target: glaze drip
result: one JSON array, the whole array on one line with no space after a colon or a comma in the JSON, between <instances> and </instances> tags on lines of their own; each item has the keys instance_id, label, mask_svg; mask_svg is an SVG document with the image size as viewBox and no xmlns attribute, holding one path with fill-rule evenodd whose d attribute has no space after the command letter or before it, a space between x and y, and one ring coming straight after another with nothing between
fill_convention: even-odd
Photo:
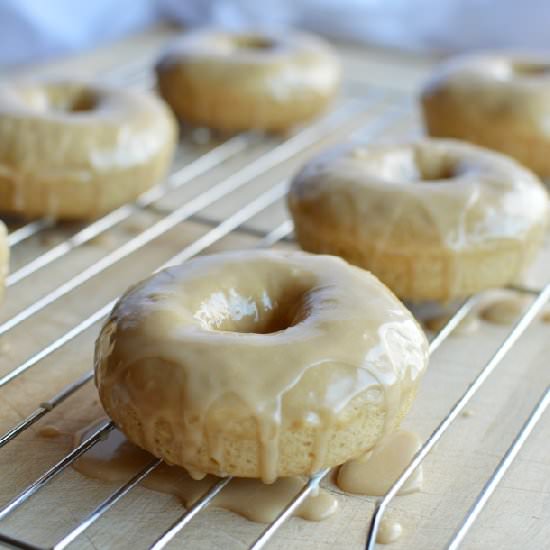
<instances>
[{"instance_id":1,"label":"glaze drip","mask_svg":"<svg viewBox=\"0 0 550 550\"><path fill-rule=\"evenodd\" d=\"M382 496L386 494L396 480L408 465L420 447L420 440L416 434L402 430L397 430L387 436L373 449L357 459L351 460L340 467L337 478L337 485L344 491L351 493L373 496ZM422 484L423 476L422 467L419 467L399 492L400 495L408 494L420 491Z\"/></svg>"},{"instance_id":2,"label":"glaze drip","mask_svg":"<svg viewBox=\"0 0 550 550\"><path fill-rule=\"evenodd\" d=\"M255 522L268 523L273 521L281 511L303 486L305 480L298 478L281 478L271 485L264 485L261 481L253 479L234 478L214 500L212 505L229 510ZM121 432L115 429L108 434L107 438L94 446L73 464L76 470L87 477L113 483L124 483L153 460L153 456L129 442ZM181 468L162 464L142 481L142 485L154 491L174 495L188 508L206 492L219 478L212 476L195 479ZM337 498L321 488L317 494L311 495L298 509L294 515L310 521L321 521L336 512L338 505ZM96 430L99 422L75 435L75 446Z\"/></svg>"}]
</instances>

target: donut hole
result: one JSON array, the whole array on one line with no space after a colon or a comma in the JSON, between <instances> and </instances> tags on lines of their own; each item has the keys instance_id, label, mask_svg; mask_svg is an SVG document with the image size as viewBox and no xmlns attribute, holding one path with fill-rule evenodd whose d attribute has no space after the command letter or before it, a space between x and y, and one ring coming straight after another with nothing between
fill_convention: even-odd
<instances>
[{"instance_id":1,"label":"donut hole","mask_svg":"<svg viewBox=\"0 0 550 550\"><path fill-rule=\"evenodd\" d=\"M100 100L99 94L95 91L81 85L69 85L61 83L51 83L44 86L26 86L22 88L19 97L26 107L38 113L45 113L52 112L66 114L88 112L96 110L99 106Z\"/></svg>"},{"instance_id":2,"label":"donut hole","mask_svg":"<svg viewBox=\"0 0 550 550\"><path fill-rule=\"evenodd\" d=\"M529 76L533 77L542 76L550 76L550 64L537 62L517 62L512 64L512 69L515 74L522 76Z\"/></svg>"},{"instance_id":3,"label":"donut hole","mask_svg":"<svg viewBox=\"0 0 550 550\"><path fill-rule=\"evenodd\" d=\"M457 176L457 168L456 163L448 160L444 161L423 163L419 163L418 168L419 175L418 179L425 182L434 181L451 180Z\"/></svg>"},{"instance_id":4,"label":"donut hole","mask_svg":"<svg viewBox=\"0 0 550 550\"><path fill-rule=\"evenodd\" d=\"M236 35L230 38L232 43L236 48L242 49L257 50L272 50L275 46L275 42L271 39L267 37L259 35Z\"/></svg>"},{"instance_id":5,"label":"donut hole","mask_svg":"<svg viewBox=\"0 0 550 550\"><path fill-rule=\"evenodd\" d=\"M307 291L293 288L278 292L276 296L270 294L266 291L257 296L249 296L232 289L228 292L216 292L203 302L195 313L194 318L198 321L203 329L217 331L256 334L268 334L280 332L296 325L308 316Z\"/></svg>"},{"instance_id":6,"label":"donut hole","mask_svg":"<svg viewBox=\"0 0 550 550\"><path fill-rule=\"evenodd\" d=\"M66 113L78 113L94 111L98 107L99 99L97 93L89 89L81 88L82 89L70 90L70 93L63 94L63 93L58 94L54 93L49 94L49 109Z\"/></svg>"},{"instance_id":7,"label":"donut hole","mask_svg":"<svg viewBox=\"0 0 550 550\"><path fill-rule=\"evenodd\" d=\"M389 183L395 182L400 183L410 182L415 183L451 180L459 175L460 169L458 159L439 154L435 150L411 147L405 147L394 151L387 151L377 155L365 149L357 148L352 152L353 157L368 161L368 170Z\"/></svg>"},{"instance_id":8,"label":"donut hole","mask_svg":"<svg viewBox=\"0 0 550 550\"><path fill-rule=\"evenodd\" d=\"M413 156L416 172L416 176L413 181L428 183L433 182L451 181L462 174L464 170L464 166L458 154L450 154L438 147L424 147L418 144L413 150Z\"/></svg>"}]
</instances>

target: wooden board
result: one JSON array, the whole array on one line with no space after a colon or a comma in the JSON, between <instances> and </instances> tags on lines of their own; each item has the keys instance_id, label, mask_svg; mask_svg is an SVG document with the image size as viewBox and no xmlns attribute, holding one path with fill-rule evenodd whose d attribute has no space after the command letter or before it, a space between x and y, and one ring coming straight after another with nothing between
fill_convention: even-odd
<instances>
[{"instance_id":1,"label":"wooden board","mask_svg":"<svg viewBox=\"0 0 550 550\"><path fill-rule=\"evenodd\" d=\"M348 46L340 46L346 79L345 93L360 99L359 110L336 123L320 121L312 144L199 213L201 218L183 223L77 289L0 338L0 376L7 373L139 279L290 174L316 150L365 127L375 138L388 139L420 132L416 109L396 120L390 112L397 105L404 106L431 67L432 60ZM391 549L442 549L550 380L548 362L550 325L537 321L493 374L468 407L472 415L459 417L425 462L423 491L396 499L389 512L404 525L404 535ZM501 483L464 544L467 549L547 548L550 537L550 417L546 415ZM162 209L177 207L262 158L274 145L273 141L262 141L158 202L158 209L145 211L9 289L0 312L1 323L162 218ZM485 324L474 334L450 338L434 356L415 405L405 424L426 439L499 345L511 327ZM89 384L0 451L0 506L8 501L63 456L71 446L69 435L47 440L37 435L38 428L55 423L72 432L88 424L96 402L94 386ZM75 525L116 487L89 480L69 469L0 525L0 531L40 545L50 545ZM91 368L92 349L97 330L95 326L0 390L0 434ZM174 498L138 487L72 545L76 548L145 548L183 511ZM144 82L143 68L174 33L170 29L160 28L91 53L39 67L25 68L25 74L76 74L98 78L109 70L109 78ZM374 499L341 494L341 511L322 524L293 519L283 526L268 547L275 549L362 549ZM221 510L212 509L200 514L170 547L242 549L250 543L263 527ZM283 200L279 201L245 223L249 231L234 231L203 252L256 246L258 239L253 230L269 231L287 219ZM11 269L15 270L79 229L74 224L45 231L13 248ZM193 145L187 137L177 160L182 167L213 145ZM531 276L533 284L541 284L548 278L550 251L548 247ZM384 93L375 101L369 90ZM343 97L336 109L347 108Z\"/></svg>"}]
</instances>

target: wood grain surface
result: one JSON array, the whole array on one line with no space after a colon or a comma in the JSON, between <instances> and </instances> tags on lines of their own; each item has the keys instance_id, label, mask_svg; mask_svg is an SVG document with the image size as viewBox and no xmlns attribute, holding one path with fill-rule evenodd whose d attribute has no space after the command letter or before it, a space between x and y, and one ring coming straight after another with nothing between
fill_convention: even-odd
<instances>
[{"instance_id":1,"label":"wood grain surface","mask_svg":"<svg viewBox=\"0 0 550 550\"><path fill-rule=\"evenodd\" d=\"M314 124L309 145L292 136L256 140L244 151L168 195L152 208L134 213L130 219L10 288L0 310L0 324L105 256L178 207L252 165L262 166L275 145L294 138L291 155L208 207L98 275L0 337L0 376L5 375L148 273L217 226L274 185L291 175L313 152L360 130L371 139L406 137L422 132L414 103L414 92L430 69L433 60L339 44L345 72L345 86L334 112ZM550 380L550 324L537 320L467 406L472 415L459 417L424 463L424 487L420 493L396 498L388 514L403 524L405 534L389 548L422 550L443 549ZM542 549L550 547L550 414L541 421L462 545L468 549ZM92 383L88 384L0 450L0 506L6 503L71 449L71 433L87 425L98 412L97 396ZM451 337L434 355L406 427L427 438L512 328L484 323L476 333ZM52 545L117 487L89 479L69 468L0 524L0 531L41 546ZM91 368L93 344L98 329L97 324L0 390L0 434L7 430ZM75 549L144 549L183 512L175 498L138 487L71 545ZM149 65L175 31L162 27L90 53L39 67L19 69L24 74L74 75L115 81L127 85L146 86L150 80ZM320 524L293 519L283 526L267 547L274 549L362 549L374 499L340 494L340 512ZM236 550L246 548L263 528L224 510L208 509L197 517L168 547L175 548ZM278 200L238 229L205 248L202 253L257 246L260 233L270 231L288 218L283 200ZM66 224L42 232L12 248L12 272L78 231L78 224ZM183 168L217 143L196 144L186 130L174 168ZM530 283L539 286L549 278L550 250L548 246L530 275ZM38 431L49 424L63 428L63 434L55 438L39 437ZM293 247L293 243L283 242L276 246ZM14 229L21 221L9 220Z\"/></svg>"}]
</instances>

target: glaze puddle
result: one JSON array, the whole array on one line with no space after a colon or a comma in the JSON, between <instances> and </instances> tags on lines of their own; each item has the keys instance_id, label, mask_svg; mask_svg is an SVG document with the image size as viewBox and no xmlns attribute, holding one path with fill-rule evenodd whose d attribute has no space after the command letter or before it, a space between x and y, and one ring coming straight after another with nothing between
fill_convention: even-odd
<instances>
[{"instance_id":1,"label":"glaze puddle","mask_svg":"<svg viewBox=\"0 0 550 550\"><path fill-rule=\"evenodd\" d=\"M402 525L397 521L389 519L383 519L380 524L380 526L376 538L376 542L380 544L389 544L394 542L400 538L402 534L403 530Z\"/></svg>"},{"instance_id":2,"label":"glaze puddle","mask_svg":"<svg viewBox=\"0 0 550 550\"><path fill-rule=\"evenodd\" d=\"M272 484L267 485L256 479L234 478L213 501L213 506L224 508L255 522L266 523L272 522L293 497L298 493L304 484L304 480L296 477L280 478ZM110 432L106 438L95 445L74 463L73 467L84 476L104 481L124 483L153 460L154 456L130 443L121 432L115 429ZM189 507L201 497L219 478L209 475L200 480L194 479L182 468L167 465L163 463L141 482L143 486L154 491L176 496L185 507ZM294 515L309 521L320 521L334 514L339 506L336 497L320 488L316 493L307 498ZM75 435L76 445L95 431L100 424L96 423Z\"/></svg>"},{"instance_id":3,"label":"glaze puddle","mask_svg":"<svg viewBox=\"0 0 550 550\"><path fill-rule=\"evenodd\" d=\"M390 434L371 451L354 460L349 461L339 468L336 482L339 488L346 492L374 496L383 496L407 466L421 445L420 440L416 434L403 430L397 430ZM422 467L419 467L412 476L405 484L398 494L403 495L420 491L422 484L423 476Z\"/></svg>"}]
</instances>

